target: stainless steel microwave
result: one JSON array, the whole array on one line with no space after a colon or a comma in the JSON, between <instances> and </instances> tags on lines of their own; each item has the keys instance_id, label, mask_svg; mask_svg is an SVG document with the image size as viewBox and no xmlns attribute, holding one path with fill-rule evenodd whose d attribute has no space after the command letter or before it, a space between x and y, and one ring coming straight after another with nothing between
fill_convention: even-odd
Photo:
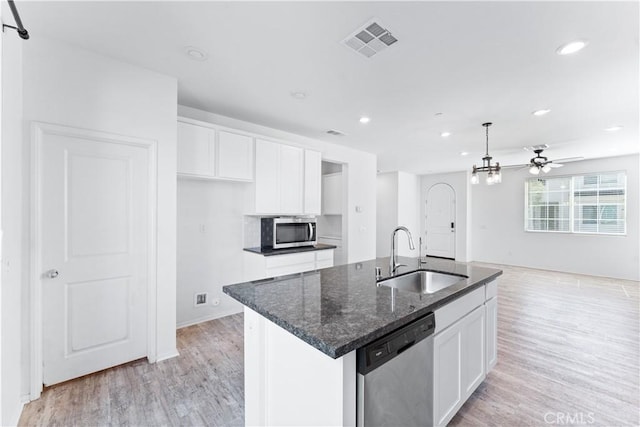
<instances>
[{"instance_id":1,"label":"stainless steel microwave","mask_svg":"<svg viewBox=\"0 0 640 427\"><path fill-rule=\"evenodd\" d=\"M274 217L272 218L261 218L261 247L269 249L280 249L307 246L313 246L317 244L316 222L316 218Z\"/></svg>"}]
</instances>

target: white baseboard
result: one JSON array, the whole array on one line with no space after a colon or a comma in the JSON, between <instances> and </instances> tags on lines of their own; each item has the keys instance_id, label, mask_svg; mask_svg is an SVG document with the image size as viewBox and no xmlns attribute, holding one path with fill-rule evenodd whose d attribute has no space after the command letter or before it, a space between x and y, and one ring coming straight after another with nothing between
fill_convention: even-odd
<instances>
[{"instance_id":1,"label":"white baseboard","mask_svg":"<svg viewBox=\"0 0 640 427\"><path fill-rule=\"evenodd\" d=\"M178 357L180 355L178 351L176 350L158 355L155 362L159 362L170 359L176 357Z\"/></svg>"},{"instance_id":2,"label":"white baseboard","mask_svg":"<svg viewBox=\"0 0 640 427\"><path fill-rule=\"evenodd\" d=\"M201 323L239 313L242 313L243 307L238 308L232 308L222 311L218 312L214 314L186 321L177 324L177 329L185 328L186 327L195 325Z\"/></svg>"},{"instance_id":3,"label":"white baseboard","mask_svg":"<svg viewBox=\"0 0 640 427\"><path fill-rule=\"evenodd\" d=\"M5 425L12 426L17 426L23 410L24 409L24 405L30 401L29 395L27 394L28 395L23 395L21 396L21 400L17 405L13 414L9 419L7 424Z\"/></svg>"}]
</instances>

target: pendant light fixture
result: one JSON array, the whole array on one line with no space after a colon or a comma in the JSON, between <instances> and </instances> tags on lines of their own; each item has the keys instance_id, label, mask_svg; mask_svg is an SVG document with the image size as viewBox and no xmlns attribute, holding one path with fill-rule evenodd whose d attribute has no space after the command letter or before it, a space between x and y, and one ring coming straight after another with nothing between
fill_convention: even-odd
<instances>
[{"instance_id":1,"label":"pendant light fixture","mask_svg":"<svg viewBox=\"0 0 640 427\"><path fill-rule=\"evenodd\" d=\"M486 153L482 160L483 161L482 166L478 167L474 164L472 169L471 184L478 184L480 181L478 173L481 172L487 172L486 183L490 185L501 183L501 168L498 161L493 166L491 163L492 158L488 152L488 135L489 127L493 124L490 122L481 124L486 128Z\"/></svg>"}]
</instances>

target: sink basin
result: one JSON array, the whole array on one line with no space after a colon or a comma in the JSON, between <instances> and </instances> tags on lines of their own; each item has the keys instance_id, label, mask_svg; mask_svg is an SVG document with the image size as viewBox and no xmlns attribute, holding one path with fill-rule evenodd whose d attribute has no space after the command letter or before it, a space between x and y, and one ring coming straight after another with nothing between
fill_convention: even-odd
<instances>
[{"instance_id":1,"label":"sink basin","mask_svg":"<svg viewBox=\"0 0 640 427\"><path fill-rule=\"evenodd\" d=\"M449 274L422 270L391 278L378 282L378 286L384 286L422 294L429 294L434 293L457 283L467 278L466 276Z\"/></svg>"}]
</instances>

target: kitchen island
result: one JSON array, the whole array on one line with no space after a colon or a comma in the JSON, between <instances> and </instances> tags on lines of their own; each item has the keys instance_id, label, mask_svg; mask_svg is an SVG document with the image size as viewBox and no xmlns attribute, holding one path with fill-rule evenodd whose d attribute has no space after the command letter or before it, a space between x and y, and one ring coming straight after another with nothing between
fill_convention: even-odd
<instances>
[{"instance_id":1,"label":"kitchen island","mask_svg":"<svg viewBox=\"0 0 640 427\"><path fill-rule=\"evenodd\" d=\"M436 403L434 424L446 423L483 379L489 368L485 354L491 343L485 343L488 316L486 302L496 297L495 280L502 271L445 260L428 258L426 264L418 265L417 259L399 258L400 262L407 265L398 269L395 276L420 269L459 275L461 280L450 286L430 294L414 293L377 285L376 266L387 276L388 257L310 272L226 286L223 291L245 305L245 424L253 425L356 425L356 350L389 333L431 312L436 312L436 337L455 330L456 321L470 313L482 309L481 326L482 342L480 358L481 374L465 384L464 378L458 378L457 390L445 390L442 404ZM438 378L434 378L434 400L440 394ZM440 383L448 388L451 378L441 378ZM448 396L458 394L450 403ZM437 377L438 367L433 366ZM450 351L450 346L442 349Z\"/></svg>"}]
</instances>

